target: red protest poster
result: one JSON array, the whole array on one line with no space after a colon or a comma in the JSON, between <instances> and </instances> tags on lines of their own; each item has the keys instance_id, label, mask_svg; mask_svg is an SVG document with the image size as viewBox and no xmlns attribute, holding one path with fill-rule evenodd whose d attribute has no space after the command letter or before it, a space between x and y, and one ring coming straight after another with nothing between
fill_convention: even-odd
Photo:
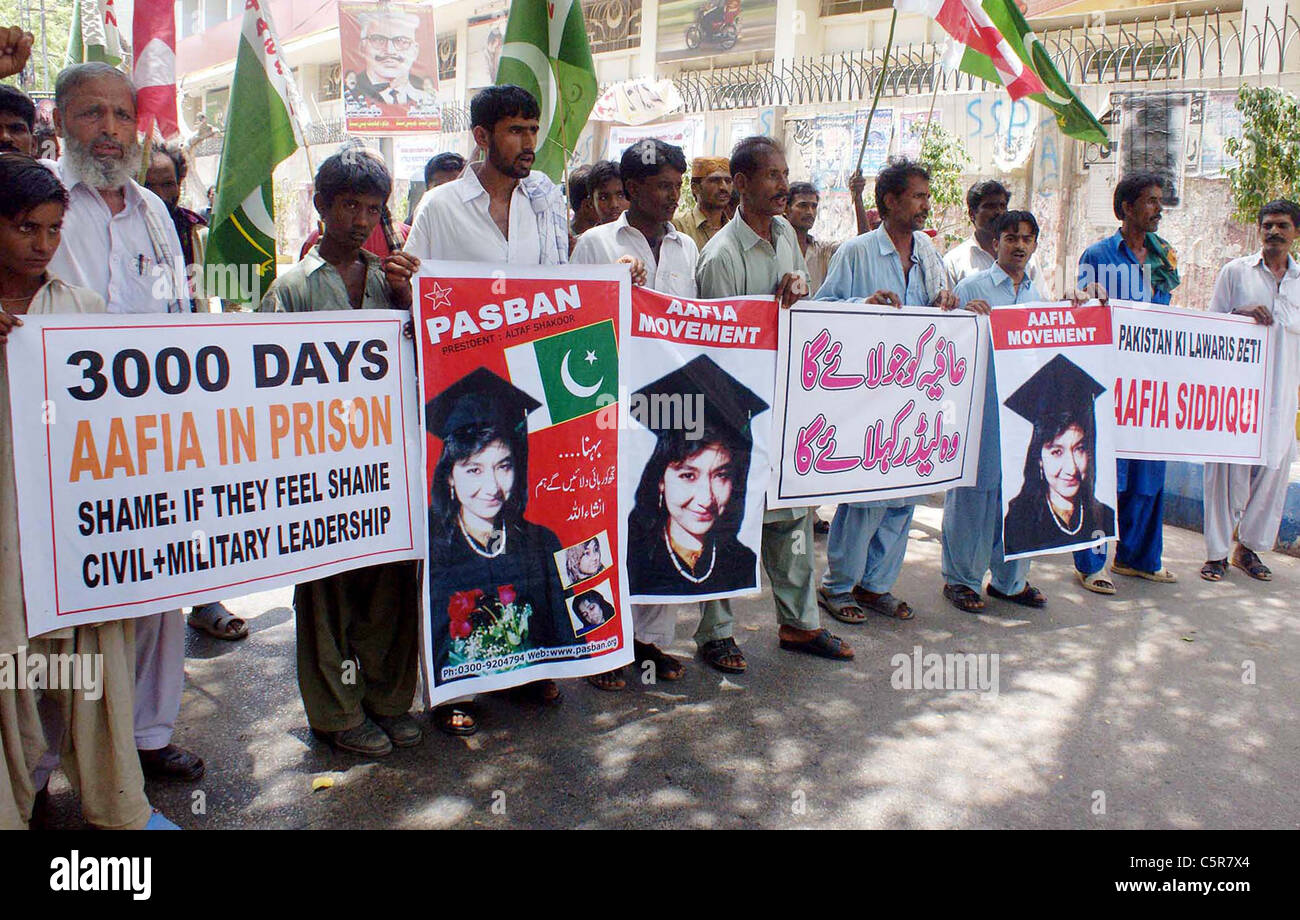
<instances>
[{"instance_id":1,"label":"red protest poster","mask_svg":"<svg viewBox=\"0 0 1300 920\"><path fill-rule=\"evenodd\" d=\"M632 660L630 610L618 567L618 315L631 289L627 270L614 266L512 267L509 277L488 264L425 262L416 281L421 393L426 432L425 486L429 498L423 657L431 703L548 678L576 677L602 673Z\"/></svg>"},{"instance_id":2,"label":"red protest poster","mask_svg":"<svg viewBox=\"0 0 1300 920\"><path fill-rule=\"evenodd\" d=\"M437 47L432 8L411 3L339 2L339 31L346 130L353 134L385 135L441 131L441 108L437 100L438 78Z\"/></svg>"}]
</instances>

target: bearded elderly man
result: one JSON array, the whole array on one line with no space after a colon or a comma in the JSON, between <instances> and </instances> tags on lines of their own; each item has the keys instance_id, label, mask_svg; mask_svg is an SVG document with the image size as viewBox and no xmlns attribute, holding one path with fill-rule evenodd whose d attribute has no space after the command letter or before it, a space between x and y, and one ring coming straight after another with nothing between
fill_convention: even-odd
<instances>
[{"instance_id":1,"label":"bearded elderly man","mask_svg":"<svg viewBox=\"0 0 1300 920\"><path fill-rule=\"evenodd\" d=\"M63 142L63 156L53 167L70 195L60 245L49 267L50 274L68 283L90 289L106 301L108 313L137 314L192 311L181 245L166 204L130 177L142 160L137 138L135 89L127 76L104 63L91 62L64 69L56 80L54 125ZM136 618L135 741L146 776L196 780L205 773L202 759L171 742L184 682L184 621L179 610Z\"/></svg>"}]
</instances>

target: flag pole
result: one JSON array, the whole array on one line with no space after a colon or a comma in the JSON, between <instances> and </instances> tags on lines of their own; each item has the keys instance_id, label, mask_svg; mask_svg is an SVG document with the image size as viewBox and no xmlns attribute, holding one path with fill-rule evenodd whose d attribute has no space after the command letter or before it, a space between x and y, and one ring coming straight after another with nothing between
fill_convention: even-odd
<instances>
[{"instance_id":1,"label":"flag pole","mask_svg":"<svg viewBox=\"0 0 1300 920\"><path fill-rule=\"evenodd\" d=\"M870 135L872 121L882 92L894 35L895 27L898 15L897 7L894 7L891 17L884 57L873 100L864 129L864 135L857 161L857 171L861 171L866 148Z\"/></svg>"}]
</instances>

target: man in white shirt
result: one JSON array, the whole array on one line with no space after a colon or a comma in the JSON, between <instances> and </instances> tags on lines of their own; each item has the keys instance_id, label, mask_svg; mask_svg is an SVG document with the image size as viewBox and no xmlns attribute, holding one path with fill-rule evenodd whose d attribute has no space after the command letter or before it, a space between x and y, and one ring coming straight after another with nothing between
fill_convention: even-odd
<instances>
[{"instance_id":1,"label":"man in white shirt","mask_svg":"<svg viewBox=\"0 0 1300 920\"><path fill-rule=\"evenodd\" d=\"M1230 261L1219 273L1209 307L1210 311L1251 316L1260 324L1277 326L1273 356L1275 364L1271 393L1265 394L1269 412L1262 421L1265 440L1265 463L1257 465L1206 463L1204 470L1204 531L1208 559L1199 573L1207 581L1220 581L1227 573L1234 528L1237 544L1230 563L1257 580L1268 581L1273 575L1257 554L1274 548L1296 451L1297 389L1300 385L1300 266L1289 253L1300 232L1300 205L1282 198L1262 206L1258 221L1263 246L1259 252Z\"/></svg>"},{"instance_id":2,"label":"man in white shirt","mask_svg":"<svg viewBox=\"0 0 1300 920\"><path fill-rule=\"evenodd\" d=\"M568 262L568 209L561 191L545 174L531 172L539 128L540 108L531 95L519 86L507 85L483 88L471 101L471 121L475 143L486 154L483 162L473 163L457 179L426 192L419 203L404 250L421 260L449 260L528 265L554 265Z\"/></svg>"},{"instance_id":3,"label":"man in white shirt","mask_svg":"<svg viewBox=\"0 0 1300 920\"><path fill-rule=\"evenodd\" d=\"M644 266L647 287L659 292L692 299L698 295L695 274L698 258L696 242L673 225L672 219L677 208L686 162L682 149L660 140L647 138L634 143L621 155L620 170L629 204L627 210L614 221L591 228L582 235L571 256L572 263L607 264L634 259ZM634 647L638 667L652 661L658 680L678 680L685 671L679 661L661 650L661 646L670 645L675 639L676 617L672 604L633 605ZM602 690L622 690L626 684L619 669L587 679Z\"/></svg>"},{"instance_id":4,"label":"man in white shirt","mask_svg":"<svg viewBox=\"0 0 1300 920\"><path fill-rule=\"evenodd\" d=\"M968 214L975 228L972 237L944 254L943 262L953 286L969 277L993 267L996 261L996 238L993 229L998 219L1008 210L1010 193L1006 186L996 179L979 181L971 186L966 195ZM1030 260L1025 270L1026 277L1044 293L1039 265L1036 254Z\"/></svg>"},{"instance_id":5,"label":"man in white shirt","mask_svg":"<svg viewBox=\"0 0 1300 920\"><path fill-rule=\"evenodd\" d=\"M109 313L191 312L181 245L164 202L130 178L142 160L136 133L135 89L125 74L103 63L85 63L60 72L55 89L54 125L63 141L64 156L54 166L70 196L60 245L49 267L50 274L66 282L91 289L106 301ZM196 780L204 774L203 760L170 741L179 711L184 679L184 621L179 609L136 619L135 740L146 776Z\"/></svg>"}]
</instances>

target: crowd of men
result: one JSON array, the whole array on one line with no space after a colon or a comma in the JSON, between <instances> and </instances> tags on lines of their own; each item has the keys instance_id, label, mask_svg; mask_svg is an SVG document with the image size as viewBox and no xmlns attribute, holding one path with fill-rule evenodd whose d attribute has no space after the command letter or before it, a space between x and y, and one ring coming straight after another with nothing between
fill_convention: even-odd
<instances>
[{"instance_id":1,"label":"crowd of men","mask_svg":"<svg viewBox=\"0 0 1300 920\"><path fill-rule=\"evenodd\" d=\"M634 282L690 299L774 294L784 309L805 298L988 313L994 307L1044 299L1034 214L1009 209L1011 193L995 179L975 183L967 198L973 236L942 256L925 230L931 210L930 175L919 162L894 159L875 177L873 210L862 206L863 176L851 179L859 233L839 243L813 237L819 191L806 182L791 183L783 147L768 136L743 138L728 156L687 160L680 148L649 138L571 178L567 194L533 167L541 113L534 98L516 85L481 90L470 105L476 162L449 153L430 161L426 191L406 224L383 232L393 182L381 159L353 147L321 162L313 195L322 230L262 298L262 311L411 309L411 280L422 260L444 259L501 265L626 264ZM160 294L146 265L186 276L186 266L201 263L203 217L178 205L185 161L163 147L153 153L144 187L131 178L141 162L133 87L124 73L89 62L63 70L55 88L54 126L63 149L58 161L34 160L35 107L20 91L0 86L0 408L7 407L11 387L4 345L25 314L188 312L198 292L182 284ZM43 826L48 806L47 782L60 764L80 796L85 821L102 828L175 828L147 800L144 777L196 780L204 762L171 741L181 704L184 620L180 611L67 629L31 640L26 637L10 415L0 409L0 652L102 654L105 683L99 699L69 690L0 690L0 827ZM413 562L358 569L296 587L297 676L310 730L336 749L372 756L420 743L424 730L411 711L417 685L418 568ZM1289 253L1300 229L1300 206L1274 200L1259 213L1262 249L1224 266L1210 308L1284 324L1286 354L1268 421L1268 462L1258 466L1207 464L1204 579L1218 581L1232 564L1257 580L1271 577L1259 554L1274 546L1292 458L1300 352L1300 268ZM822 625L822 612L845 624L862 624L872 614L913 619L912 605L892 594L905 560L915 499L841 504L830 524L825 571L813 571L814 510L768 510L763 519L761 560L771 584L780 648L835 660L852 659L853 648ZM990 598L1037 609L1048 601L1028 580L1029 562L1003 559L997 398L989 373L977 482L946 496L942 540L943 595L961 611L978 612ZM1153 173L1130 173L1114 189L1117 233L1090 246L1079 261L1078 288L1060 296L1169 303L1179 281L1173 249L1157 234L1165 182ZM1164 583L1175 580L1160 558L1163 463L1119 461L1120 538L1110 572ZM632 611L635 657L668 681L682 678L686 666L664 650L674 641L678 612L669 605L636 605ZM747 669L728 600L702 602L694 638L706 666L734 675ZM224 640L247 636L247 625L216 602L192 610L190 624ZM1103 549L1075 554L1078 581L1091 592L1114 594ZM479 727L472 699L436 707L433 724L450 734L469 735ZM21 32L0 29L0 76L24 54ZM519 691L535 703L559 703L560 686L544 679ZM603 691L622 691L627 683L620 669L588 679ZM689 174L694 206L678 215L683 178ZM343 662L356 660L358 679L344 680Z\"/></svg>"}]
</instances>

